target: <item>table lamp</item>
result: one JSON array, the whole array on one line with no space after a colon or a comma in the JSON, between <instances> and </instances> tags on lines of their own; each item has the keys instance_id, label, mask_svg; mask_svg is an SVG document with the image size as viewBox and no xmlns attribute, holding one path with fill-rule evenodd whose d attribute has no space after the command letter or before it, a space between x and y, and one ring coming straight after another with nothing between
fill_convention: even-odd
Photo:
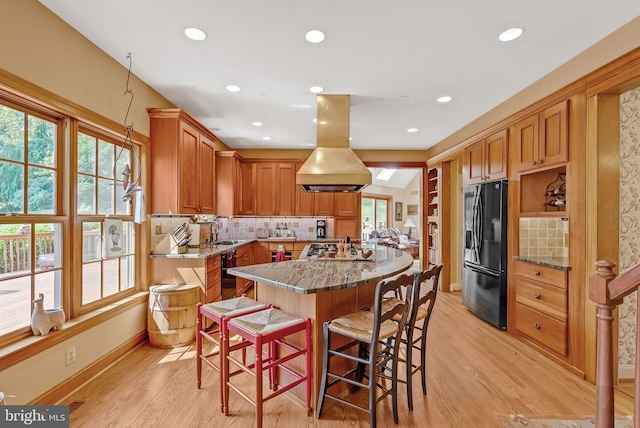
<instances>
[{"instance_id":1,"label":"table lamp","mask_svg":"<svg viewBox=\"0 0 640 428\"><path fill-rule=\"evenodd\" d=\"M411 228L416 227L416 226L412 218L407 218L407 219L404 225L405 228L409 228L408 234L407 235L410 240L411 238Z\"/></svg>"}]
</instances>

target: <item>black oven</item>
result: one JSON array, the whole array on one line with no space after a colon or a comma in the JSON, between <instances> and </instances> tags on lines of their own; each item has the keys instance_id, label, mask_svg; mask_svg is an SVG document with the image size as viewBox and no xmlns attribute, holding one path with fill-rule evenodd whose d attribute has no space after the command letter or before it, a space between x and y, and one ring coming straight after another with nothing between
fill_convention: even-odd
<instances>
[{"instance_id":1,"label":"black oven","mask_svg":"<svg viewBox=\"0 0 640 428\"><path fill-rule=\"evenodd\" d=\"M228 273L227 269L230 268L236 267L236 250L229 250L226 252L221 254L222 274L222 283L223 287L235 287L235 281L236 277Z\"/></svg>"}]
</instances>

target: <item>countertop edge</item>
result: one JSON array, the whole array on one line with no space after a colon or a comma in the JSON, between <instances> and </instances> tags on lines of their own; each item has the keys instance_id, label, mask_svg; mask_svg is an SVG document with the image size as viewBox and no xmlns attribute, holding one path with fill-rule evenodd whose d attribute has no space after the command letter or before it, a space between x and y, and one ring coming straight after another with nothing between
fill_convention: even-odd
<instances>
[{"instance_id":1,"label":"countertop edge","mask_svg":"<svg viewBox=\"0 0 640 428\"><path fill-rule=\"evenodd\" d=\"M354 287L374 282L378 282L383 279L388 278L403 272L410 268L412 264L413 258L402 251L402 257L407 256L406 264L398 262L398 268L392 267L389 271L382 273L378 276L353 281L345 280L345 282L324 287L304 288L256 275L243 271L259 265L254 265L243 267L229 268L227 272L233 275L301 294L310 294L328 292L346 288ZM334 261L315 261L298 259L289 261L270 263L268 265L277 265L283 268L290 267L293 269L301 263L347 263L362 264L363 267L377 262L365 261L356 261L350 262L342 261L338 262Z\"/></svg>"},{"instance_id":2,"label":"countertop edge","mask_svg":"<svg viewBox=\"0 0 640 428\"><path fill-rule=\"evenodd\" d=\"M565 270L568 271L572 268L568 265L554 263L547 260L543 260L538 258L527 257L517 256L513 256L513 259L516 260L533 264L545 266L561 270Z\"/></svg>"}]
</instances>

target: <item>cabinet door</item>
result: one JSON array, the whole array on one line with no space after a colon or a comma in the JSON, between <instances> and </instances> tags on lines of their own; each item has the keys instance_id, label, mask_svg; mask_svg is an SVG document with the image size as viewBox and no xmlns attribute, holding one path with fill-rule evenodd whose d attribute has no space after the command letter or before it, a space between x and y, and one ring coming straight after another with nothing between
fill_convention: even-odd
<instances>
[{"instance_id":1,"label":"cabinet door","mask_svg":"<svg viewBox=\"0 0 640 428\"><path fill-rule=\"evenodd\" d=\"M244 190L243 183L244 173L240 159L234 158L233 161L233 193L232 197L233 205L233 214L238 215L242 212L243 206L242 204L243 200L243 194ZM247 208L251 208L250 204ZM251 178L251 174L249 178Z\"/></svg>"},{"instance_id":2,"label":"cabinet door","mask_svg":"<svg viewBox=\"0 0 640 428\"><path fill-rule=\"evenodd\" d=\"M255 210L256 202L255 194L256 188L256 164L251 162L241 163L241 184L240 197L241 197L239 213L243 215L256 215L256 208Z\"/></svg>"},{"instance_id":3,"label":"cabinet door","mask_svg":"<svg viewBox=\"0 0 640 428\"><path fill-rule=\"evenodd\" d=\"M180 145L181 149L179 153L180 161L179 205L181 209L180 213L190 214L199 212L199 194L200 190L199 181L199 162L200 146L199 131L183 121L180 121L179 133Z\"/></svg>"},{"instance_id":4,"label":"cabinet door","mask_svg":"<svg viewBox=\"0 0 640 428\"><path fill-rule=\"evenodd\" d=\"M360 235L360 221L355 217L350 217L342 218L336 217L334 220L334 227L335 229L334 234L337 239L342 239L347 236L349 236L355 239L359 239Z\"/></svg>"},{"instance_id":5,"label":"cabinet door","mask_svg":"<svg viewBox=\"0 0 640 428\"><path fill-rule=\"evenodd\" d=\"M348 216L358 216L359 212L359 206L361 199L361 193L335 193L335 215L347 217Z\"/></svg>"},{"instance_id":6,"label":"cabinet door","mask_svg":"<svg viewBox=\"0 0 640 428\"><path fill-rule=\"evenodd\" d=\"M258 162L256 165L256 181L255 188L256 210L256 215L263 216L277 215L276 200L276 163L264 163Z\"/></svg>"},{"instance_id":7,"label":"cabinet door","mask_svg":"<svg viewBox=\"0 0 640 428\"><path fill-rule=\"evenodd\" d=\"M554 164L568 161L568 140L567 117L567 100L547 109L540 113L540 130L539 163L541 166Z\"/></svg>"},{"instance_id":8,"label":"cabinet door","mask_svg":"<svg viewBox=\"0 0 640 428\"><path fill-rule=\"evenodd\" d=\"M294 181L295 193L295 215L302 216L311 216L315 215L314 206L315 197L315 193L309 192L304 192ZM296 171L299 170L303 163L296 163Z\"/></svg>"},{"instance_id":9,"label":"cabinet door","mask_svg":"<svg viewBox=\"0 0 640 428\"><path fill-rule=\"evenodd\" d=\"M270 248L269 243L265 242L257 242L255 245L255 255L254 260L256 264L269 263L271 262L271 252Z\"/></svg>"},{"instance_id":10,"label":"cabinet door","mask_svg":"<svg viewBox=\"0 0 640 428\"><path fill-rule=\"evenodd\" d=\"M507 178L508 152L508 130L506 129L486 138L485 143L485 176L487 180L495 180Z\"/></svg>"},{"instance_id":11,"label":"cabinet door","mask_svg":"<svg viewBox=\"0 0 640 428\"><path fill-rule=\"evenodd\" d=\"M315 213L314 215L321 216L335 216L334 207L334 193L329 192L327 193L315 193L314 209Z\"/></svg>"},{"instance_id":12,"label":"cabinet door","mask_svg":"<svg viewBox=\"0 0 640 428\"><path fill-rule=\"evenodd\" d=\"M215 174L215 149L214 142L209 139L204 135L200 135L200 154L199 159L200 181L200 190L199 194L200 204L200 213L214 214L216 210L216 197Z\"/></svg>"},{"instance_id":13,"label":"cabinet door","mask_svg":"<svg viewBox=\"0 0 640 428\"><path fill-rule=\"evenodd\" d=\"M485 140L480 140L466 147L465 148L463 169L464 177L464 184L467 185L483 182L484 178L484 170L485 148Z\"/></svg>"},{"instance_id":14,"label":"cabinet door","mask_svg":"<svg viewBox=\"0 0 640 428\"><path fill-rule=\"evenodd\" d=\"M535 115L518 122L515 127L514 144L513 167L515 171L524 171L538 167L539 154L538 150L539 146L539 115Z\"/></svg>"},{"instance_id":15,"label":"cabinet door","mask_svg":"<svg viewBox=\"0 0 640 428\"><path fill-rule=\"evenodd\" d=\"M277 210L276 214L282 216L292 216L295 212L295 193L296 189L295 178L296 171L294 163L279 163L277 166L276 186L277 190Z\"/></svg>"}]
</instances>

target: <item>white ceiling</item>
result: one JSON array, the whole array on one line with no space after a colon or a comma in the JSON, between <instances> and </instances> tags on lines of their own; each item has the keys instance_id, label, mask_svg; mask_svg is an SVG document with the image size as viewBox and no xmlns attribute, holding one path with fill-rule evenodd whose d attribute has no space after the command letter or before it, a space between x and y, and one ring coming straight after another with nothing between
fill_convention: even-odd
<instances>
[{"instance_id":1,"label":"white ceiling","mask_svg":"<svg viewBox=\"0 0 640 428\"><path fill-rule=\"evenodd\" d=\"M307 89L316 85L324 87L327 94L351 94L351 147L357 149L426 149L468 124L639 15L640 0L460 0L442 1L416 0L327 0L321 1L281 0L183 0L39 0L122 65L128 67L127 53L132 53L133 73L210 129L231 148L310 148L315 145L316 96ZM515 25L525 28L523 37L508 43L496 40L500 32ZM184 28L198 26L208 34L206 41L194 42L183 36ZM310 29L321 29L328 35L322 44L309 44L303 37ZM436 103L437 96L452 95L453 101L447 104ZM224 88L233 83L242 89L234 94ZM264 123L260 128L251 125L255 120ZM407 128L418 128L416 133L406 133Z\"/></svg>"}]
</instances>

